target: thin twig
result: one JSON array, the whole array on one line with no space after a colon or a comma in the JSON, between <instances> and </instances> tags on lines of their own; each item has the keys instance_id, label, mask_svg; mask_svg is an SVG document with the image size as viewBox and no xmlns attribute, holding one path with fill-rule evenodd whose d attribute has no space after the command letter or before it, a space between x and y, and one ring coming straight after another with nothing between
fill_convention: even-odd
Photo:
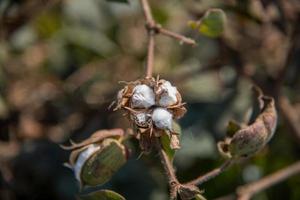
<instances>
[{"instance_id":1,"label":"thin twig","mask_svg":"<svg viewBox=\"0 0 300 200\"><path fill-rule=\"evenodd\" d=\"M255 182L242 186L237 189L238 199L239 200L248 200L254 195L268 188L285 180L294 175L299 174L300 174L300 161L297 162L272 174L265 177Z\"/></svg>"},{"instance_id":2,"label":"thin twig","mask_svg":"<svg viewBox=\"0 0 300 200\"><path fill-rule=\"evenodd\" d=\"M155 33L152 31L151 31L147 34L149 34L148 51L147 58L146 76L147 78L151 78L153 73L154 63L154 53L155 45L155 41L154 36L155 38Z\"/></svg>"},{"instance_id":3,"label":"thin twig","mask_svg":"<svg viewBox=\"0 0 300 200\"><path fill-rule=\"evenodd\" d=\"M148 0L141 0L141 4L143 9L143 12L145 16L147 24L149 24L151 26L155 25L155 22L152 15L151 10L149 5Z\"/></svg>"},{"instance_id":4,"label":"thin twig","mask_svg":"<svg viewBox=\"0 0 300 200\"><path fill-rule=\"evenodd\" d=\"M159 32L160 33L166 36L168 36L175 39L181 41L179 42L184 43L194 46L196 46L197 43L192 39L179 34L163 28L159 28L158 30Z\"/></svg>"},{"instance_id":5,"label":"thin twig","mask_svg":"<svg viewBox=\"0 0 300 200\"><path fill-rule=\"evenodd\" d=\"M185 183L185 185L199 185L212 179L219 175L226 170L233 164L233 160L227 160L219 167L214 169L207 173L189 182Z\"/></svg>"},{"instance_id":6,"label":"thin twig","mask_svg":"<svg viewBox=\"0 0 300 200\"><path fill-rule=\"evenodd\" d=\"M152 15L151 10L149 5L148 0L141 0L141 4L143 9L143 11L146 21L146 28L148 32L148 37L149 37L147 54L146 71L146 78L150 78L152 77L154 61L154 54L155 42L154 38L156 33L154 29L150 28L156 25Z\"/></svg>"},{"instance_id":7,"label":"thin twig","mask_svg":"<svg viewBox=\"0 0 300 200\"><path fill-rule=\"evenodd\" d=\"M108 130L101 130L97 131L90 136L91 137L87 139L80 143L75 143L71 140L70 139L71 145L72 146L68 146L60 145L61 148L65 150L72 150L80 148L84 146L98 142L103 140L107 138L118 137L120 138L121 137L125 136L125 133L123 129L112 129Z\"/></svg>"}]
</instances>

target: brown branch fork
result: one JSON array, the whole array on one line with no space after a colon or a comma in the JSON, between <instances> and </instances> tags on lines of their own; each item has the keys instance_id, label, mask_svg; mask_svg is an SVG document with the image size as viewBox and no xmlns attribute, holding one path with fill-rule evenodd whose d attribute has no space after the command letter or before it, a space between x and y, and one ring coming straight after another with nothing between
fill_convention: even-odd
<instances>
[{"instance_id":1,"label":"brown branch fork","mask_svg":"<svg viewBox=\"0 0 300 200\"><path fill-rule=\"evenodd\" d=\"M196 45L196 42L192 39L179 34L166 29L165 29L155 21L152 15L148 0L140 0L145 18L146 20L146 29L149 37L148 42L148 49L146 67L146 76L147 78L151 78L153 73L154 57L155 39L154 40L155 35L160 34L173 38L180 41L181 43L185 43L194 46Z\"/></svg>"}]
</instances>

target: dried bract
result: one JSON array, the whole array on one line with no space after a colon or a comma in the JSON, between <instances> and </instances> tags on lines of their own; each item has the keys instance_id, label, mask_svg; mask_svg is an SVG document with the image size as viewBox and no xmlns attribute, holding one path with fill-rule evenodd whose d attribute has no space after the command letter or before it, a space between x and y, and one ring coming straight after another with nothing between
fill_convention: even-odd
<instances>
[{"instance_id":1,"label":"dried bract","mask_svg":"<svg viewBox=\"0 0 300 200\"><path fill-rule=\"evenodd\" d=\"M236 131L232 137L226 138L224 142L219 142L218 147L221 154L227 157L231 157L235 158L246 157L250 156L254 154L263 148L270 140L274 134L277 124L277 113L275 107L274 99L271 97L263 95L259 88L254 89L260 91L257 99L259 103L259 107L261 108L260 112L253 123L247 126Z\"/></svg>"}]
</instances>

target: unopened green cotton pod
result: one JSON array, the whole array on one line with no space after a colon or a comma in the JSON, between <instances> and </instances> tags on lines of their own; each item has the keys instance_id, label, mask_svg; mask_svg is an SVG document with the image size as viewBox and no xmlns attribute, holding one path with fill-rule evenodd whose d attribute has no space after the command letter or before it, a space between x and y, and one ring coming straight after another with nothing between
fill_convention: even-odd
<instances>
[{"instance_id":1,"label":"unopened green cotton pod","mask_svg":"<svg viewBox=\"0 0 300 200\"><path fill-rule=\"evenodd\" d=\"M108 138L99 144L91 144L84 150L79 154L74 166L73 165L74 172L78 181L80 182L82 186L92 186L101 185L109 181L114 174L116 172L125 164L127 159L126 156L126 151L124 146L117 140Z\"/></svg>"}]
</instances>

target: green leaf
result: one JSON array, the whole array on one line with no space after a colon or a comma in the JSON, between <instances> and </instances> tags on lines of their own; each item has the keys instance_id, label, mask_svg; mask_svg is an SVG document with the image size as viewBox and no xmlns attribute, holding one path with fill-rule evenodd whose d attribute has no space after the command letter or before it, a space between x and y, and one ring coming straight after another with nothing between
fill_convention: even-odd
<instances>
[{"instance_id":1,"label":"green leaf","mask_svg":"<svg viewBox=\"0 0 300 200\"><path fill-rule=\"evenodd\" d=\"M101 190L99 191L93 192L89 194L80 196L80 199L83 200L125 200L125 198L119 194L113 191L109 190Z\"/></svg>"},{"instance_id":2,"label":"green leaf","mask_svg":"<svg viewBox=\"0 0 300 200\"><path fill-rule=\"evenodd\" d=\"M105 1L112 2L125 3L129 3L128 0L107 0Z\"/></svg>"},{"instance_id":3,"label":"green leaf","mask_svg":"<svg viewBox=\"0 0 300 200\"><path fill-rule=\"evenodd\" d=\"M214 38L220 36L223 32L225 28L226 15L225 14L221 9L209 9L202 18L198 21L191 21L187 24L193 29L198 29L200 33L208 37L212 37Z\"/></svg>"},{"instance_id":4,"label":"green leaf","mask_svg":"<svg viewBox=\"0 0 300 200\"><path fill-rule=\"evenodd\" d=\"M176 152L177 151L175 150L179 148L179 145L178 148L176 148L176 141L179 141L181 132L181 128L179 124L174 121L173 122L173 130L176 135L172 134L174 135L168 136L171 134L168 132L162 136L160 138L161 143L164 150L172 162Z\"/></svg>"},{"instance_id":5,"label":"green leaf","mask_svg":"<svg viewBox=\"0 0 300 200\"><path fill-rule=\"evenodd\" d=\"M170 141L171 141L169 136L166 134L165 134L161 136L160 139L162 146L164 150L168 156L171 161L172 161L175 155L175 149L172 149L170 146Z\"/></svg>"}]
</instances>

